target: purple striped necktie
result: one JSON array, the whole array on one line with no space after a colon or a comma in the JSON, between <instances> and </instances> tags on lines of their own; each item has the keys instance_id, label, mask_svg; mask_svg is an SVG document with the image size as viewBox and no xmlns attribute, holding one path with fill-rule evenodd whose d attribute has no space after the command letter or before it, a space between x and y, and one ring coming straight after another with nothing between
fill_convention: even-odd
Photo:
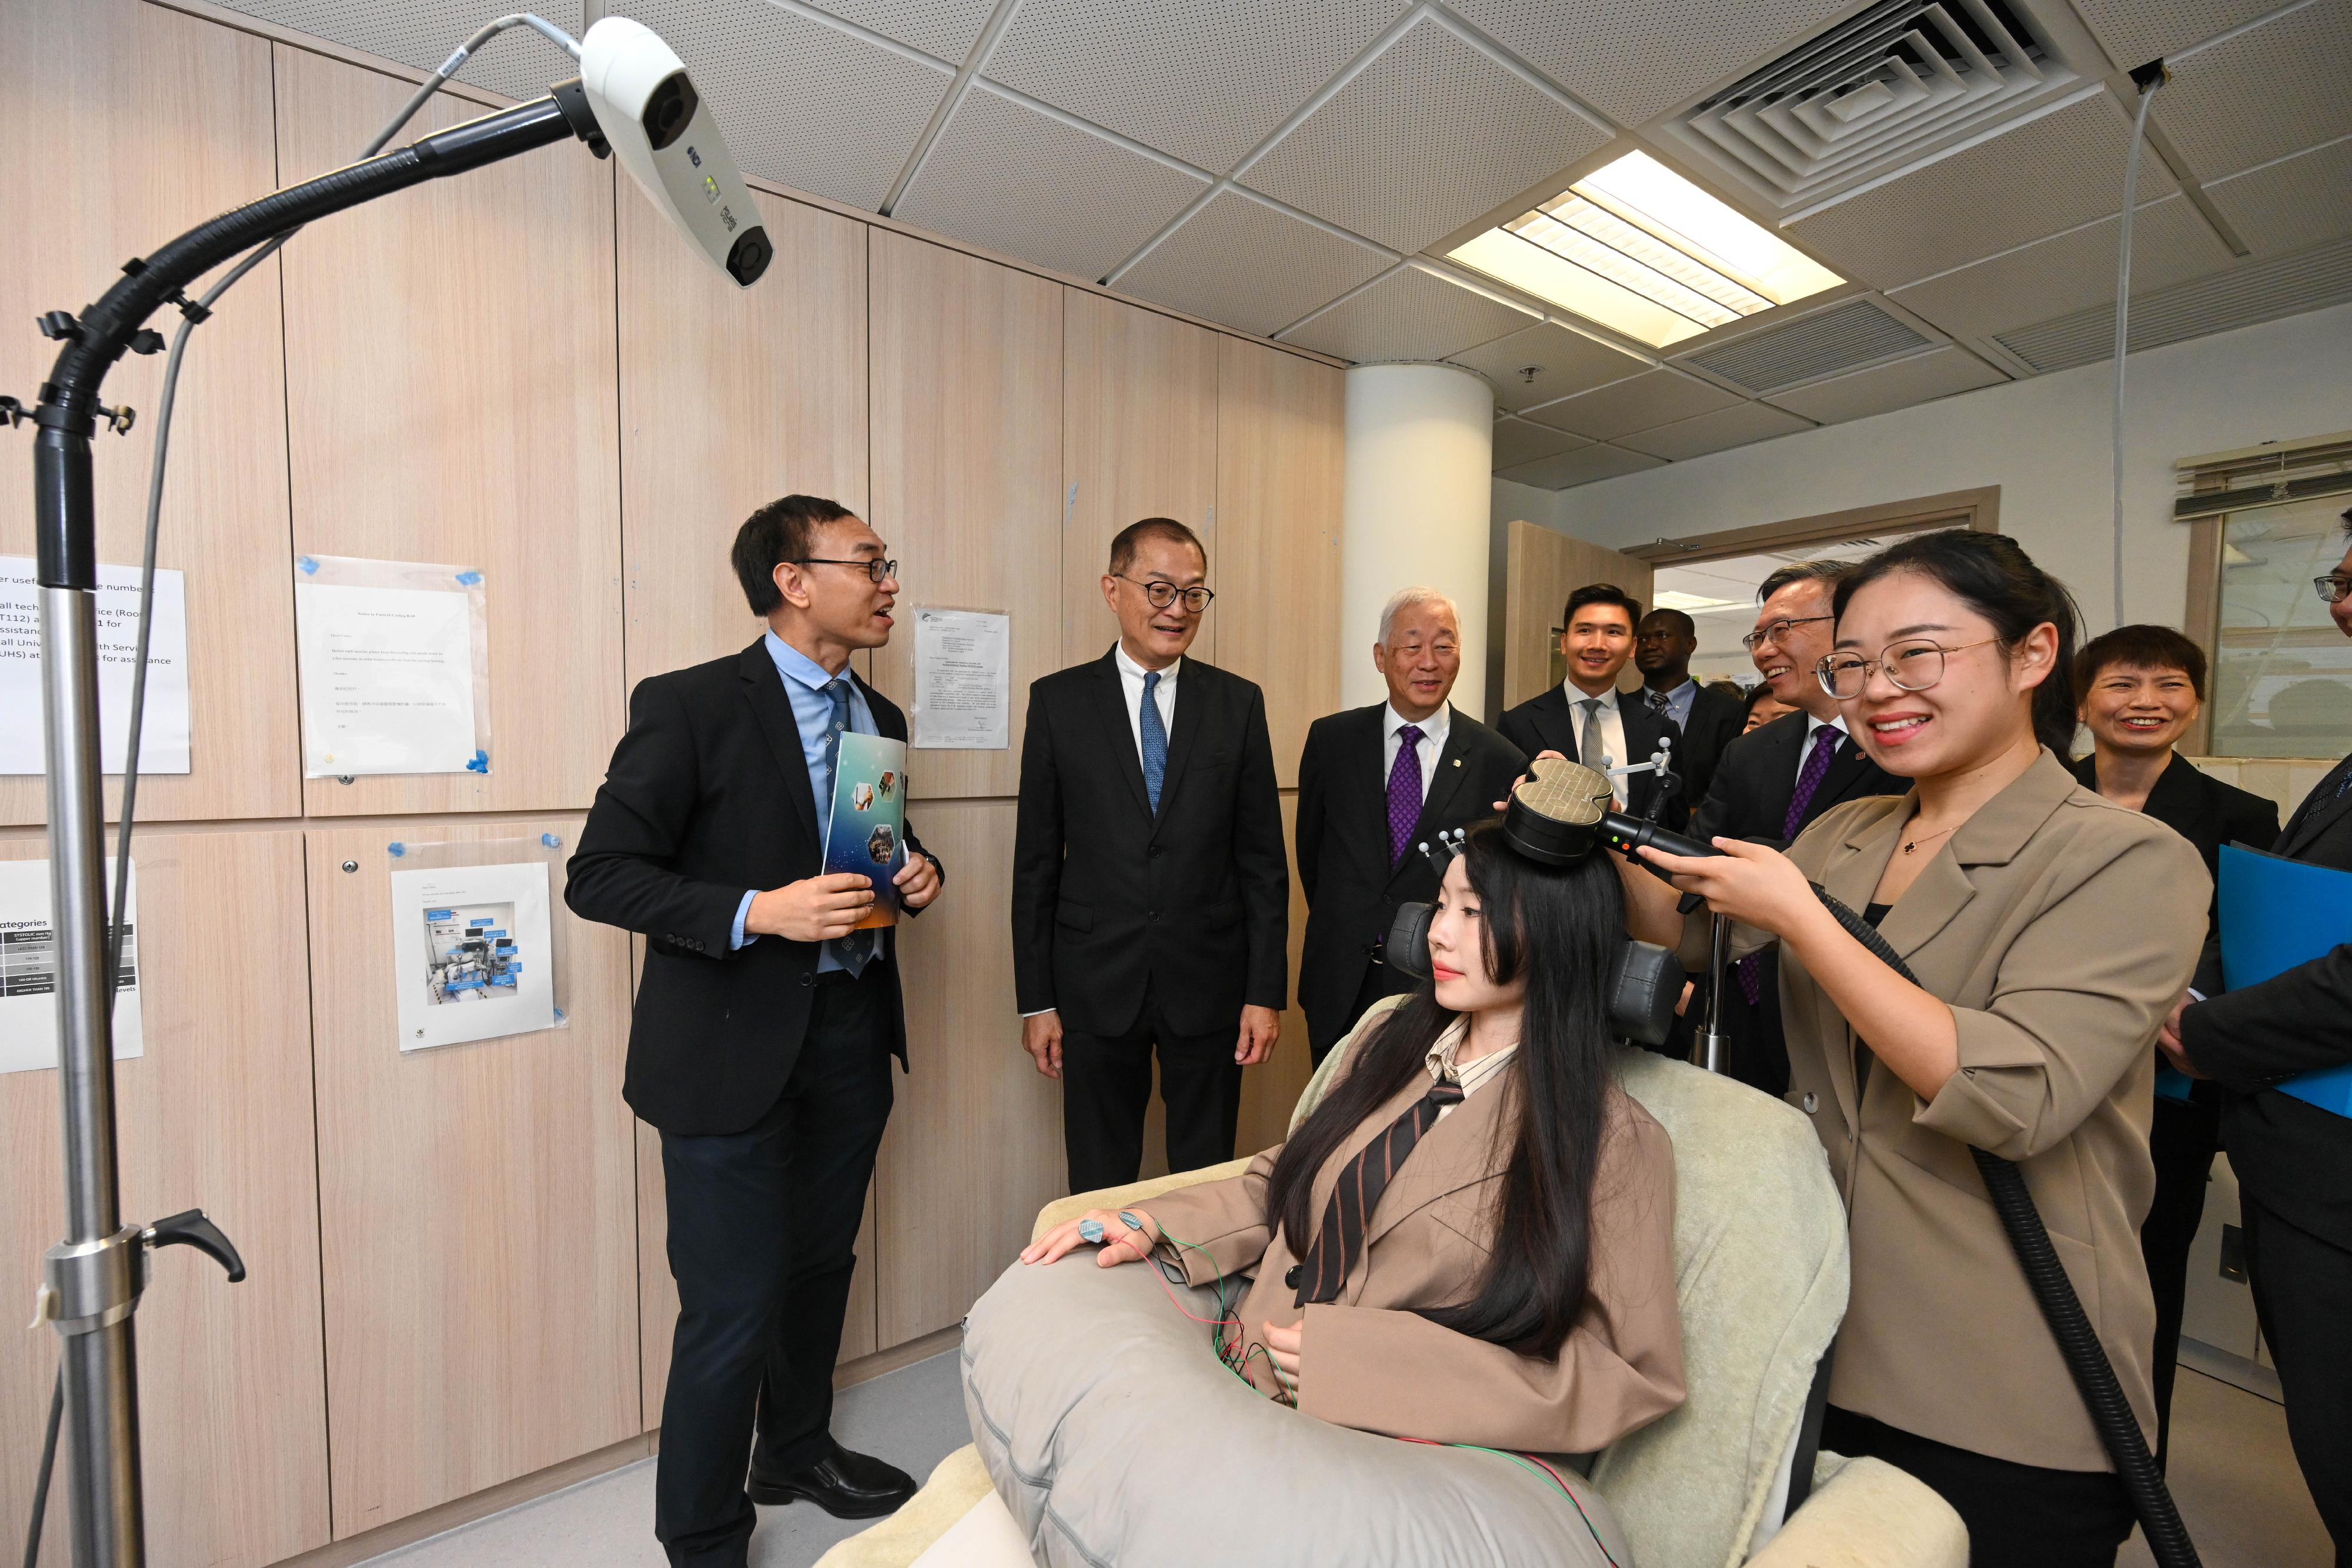
<instances>
[{"instance_id":1,"label":"purple striped necktie","mask_svg":"<svg viewBox=\"0 0 2352 1568\"><path fill-rule=\"evenodd\" d=\"M1782 838L1793 841L1802 824L1806 811L1825 778L1836 752L1841 732L1833 726L1824 724L1813 731L1810 751L1801 768L1784 821ZM1760 957L1751 954L1734 966L1735 976L1743 996L1751 1007L1761 1004Z\"/></svg>"},{"instance_id":2,"label":"purple striped necktie","mask_svg":"<svg viewBox=\"0 0 2352 1568\"><path fill-rule=\"evenodd\" d=\"M1419 727L1408 724L1398 729L1399 747L1387 786L1387 819L1391 866L1402 861L1422 811L1424 791L1417 747L1424 735Z\"/></svg>"},{"instance_id":3,"label":"purple striped necktie","mask_svg":"<svg viewBox=\"0 0 2352 1568\"><path fill-rule=\"evenodd\" d=\"M1296 1306L1336 1301L1363 1249L1367 1223L1386 1186L1445 1107L1463 1102L1465 1092L1457 1082L1442 1078L1342 1169L1326 1207L1322 1224L1299 1269Z\"/></svg>"}]
</instances>

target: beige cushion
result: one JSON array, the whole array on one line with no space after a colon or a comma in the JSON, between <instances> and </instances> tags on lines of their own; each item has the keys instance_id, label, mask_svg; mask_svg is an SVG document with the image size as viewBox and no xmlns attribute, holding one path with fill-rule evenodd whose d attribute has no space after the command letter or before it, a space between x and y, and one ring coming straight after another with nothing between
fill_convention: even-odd
<instances>
[{"instance_id":1,"label":"beige cushion","mask_svg":"<svg viewBox=\"0 0 2352 1568\"><path fill-rule=\"evenodd\" d=\"M992 1489L976 1449L969 1445L951 1453L934 1469L923 1488L893 1515L853 1537L836 1543L819 1559L814 1568L908 1568Z\"/></svg>"},{"instance_id":2,"label":"beige cushion","mask_svg":"<svg viewBox=\"0 0 2352 1568\"><path fill-rule=\"evenodd\" d=\"M1807 1502L1748 1563L1748 1568L1969 1568L1969 1543L1963 1521L1944 1500L1923 1483L1881 1460L1821 1454L1815 1471L1815 1490Z\"/></svg>"}]
</instances>

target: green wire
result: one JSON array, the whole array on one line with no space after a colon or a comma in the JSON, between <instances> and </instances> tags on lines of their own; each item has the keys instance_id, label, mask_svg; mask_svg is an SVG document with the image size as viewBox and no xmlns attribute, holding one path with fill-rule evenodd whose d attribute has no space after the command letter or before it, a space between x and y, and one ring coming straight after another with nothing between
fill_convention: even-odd
<instances>
[{"instance_id":1,"label":"green wire","mask_svg":"<svg viewBox=\"0 0 2352 1568\"><path fill-rule=\"evenodd\" d=\"M1223 1325L1229 1321L1240 1327L1225 1291L1225 1278L1213 1255L1202 1248L1173 1236L1161 1228L1160 1238L1178 1248L1201 1254L1214 1276L1213 1287L1218 1305L1218 1322L1213 1329L1212 1340L1221 1364L1238 1380L1255 1390L1245 1372L1252 1353L1263 1355L1285 1400L1295 1401L1295 1393L1265 1346L1255 1343L1244 1352L1239 1367L1227 1360L1221 1342Z\"/></svg>"}]
</instances>

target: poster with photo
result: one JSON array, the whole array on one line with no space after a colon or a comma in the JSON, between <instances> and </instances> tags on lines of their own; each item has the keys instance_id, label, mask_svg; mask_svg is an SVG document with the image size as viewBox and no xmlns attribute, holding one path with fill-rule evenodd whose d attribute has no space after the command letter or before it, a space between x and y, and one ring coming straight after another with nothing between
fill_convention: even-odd
<instances>
[{"instance_id":1,"label":"poster with photo","mask_svg":"<svg viewBox=\"0 0 2352 1568\"><path fill-rule=\"evenodd\" d=\"M390 876L400 1049L408 1051L548 1030L555 1024L551 953L549 879L545 862L529 862L393 872Z\"/></svg>"},{"instance_id":2,"label":"poster with photo","mask_svg":"<svg viewBox=\"0 0 2352 1568\"><path fill-rule=\"evenodd\" d=\"M58 945L51 916L50 866L47 860L0 861L0 1073L57 1068L60 1058L58 1021ZM112 1056L119 1061L143 1055L138 942L138 878L135 858L128 888L122 950L112 1016ZM116 861L106 861L107 896L111 899Z\"/></svg>"}]
</instances>

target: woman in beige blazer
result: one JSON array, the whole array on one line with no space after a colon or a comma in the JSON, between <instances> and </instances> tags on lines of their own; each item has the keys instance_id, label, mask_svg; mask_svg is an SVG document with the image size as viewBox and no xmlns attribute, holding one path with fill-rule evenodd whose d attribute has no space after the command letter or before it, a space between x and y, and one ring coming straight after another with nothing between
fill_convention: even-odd
<instances>
[{"instance_id":1,"label":"woman in beige blazer","mask_svg":"<svg viewBox=\"0 0 2352 1568\"><path fill-rule=\"evenodd\" d=\"M1685 1393L1672 1251L1674 1157L1665 1131L1615 1084L1601 982L1622 932L1622 894L1606 867L1544 868L1519 858L1492 823L1474 828L1445 875L1430 939L1434 981L1370 1009L1346 1041L1342 1073L1288 1143L1257 1155L1244 1175L1065 1223L1022 1255L1047 1264L1097 1236L1104 1267L1156 1254L1194 1285L1226 1284L1231 1309L1214 1332L1216 1353L1262 1391L1329 1422L1396 1437L1547 1453L1590 1453L1676 1406Z\"/></svg>"},{"instance_id":2,"label":"woman in beige blazer","mask_svg":"<svg viewBox=\"0 0 2352 1568\"><path fill-rule=\"evenodd\" d=\"M1726 839L1720 859L1650 858L1740 925L1735 953L1778 938L1794 1102L1812 1118L1850 1209L1853 1285L1832 1365L1824 1448L1885 1458L1937 1489L1968 1521L1977 1564L2111 1564L2134 1517L2000 1225L1968 1149L1972 1145L2019 1163L2075 1290L2144 1427L2154 1427L2149 1362L2155 1315L2137 1238L2155 1179L2149 1154L2153 1033L2195 967L2210 887L2195 849L2164 826L2080 787L2061 761L2074 722L2068 677L2075 621L2071 599L2006 538L1956 530L1906 538L1865 562L1837 587L1835 642L1820 672L1854 737L1882 767L1916 782L1908 795L1853 801L1822 817L1785 853ZM1664 884L1628 868L1636 931L1704 961L1707 921L1682 922ZM1869 917L1919 978L1906 982L1828 916L1809 881Z\"/></svg>"}]
</instances>

